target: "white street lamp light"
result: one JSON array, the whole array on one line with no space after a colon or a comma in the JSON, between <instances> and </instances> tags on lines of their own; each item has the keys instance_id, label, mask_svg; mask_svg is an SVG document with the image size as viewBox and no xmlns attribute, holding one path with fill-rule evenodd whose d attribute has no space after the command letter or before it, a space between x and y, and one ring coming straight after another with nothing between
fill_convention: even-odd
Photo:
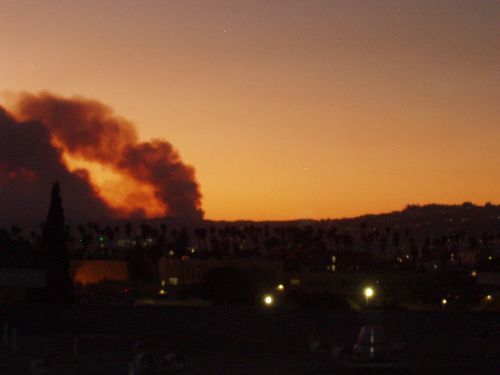
<instances>
[{"instance_id":1,"label":"white street lamp light","mask_svg":"<svg viewBox=\"0 0 500 375\"><path fill-rule=\"evenodd\" d=\"M264 296L263 301L266 306L270 306L274 303L274 299L272 295L268 294Z\"/></svg>"},{"instance_id":2,"label":"white street lamp light","mask_svg":"<svg viewBox=\"0 0 500 375\"><path fill-rule=\"evenodd\" d=\"M374 297L375 293L374 289L371 287L366 287L364 290L364 295L366 300L366 304L368 304L370 299Z\"/></svg>"}]
</instances>

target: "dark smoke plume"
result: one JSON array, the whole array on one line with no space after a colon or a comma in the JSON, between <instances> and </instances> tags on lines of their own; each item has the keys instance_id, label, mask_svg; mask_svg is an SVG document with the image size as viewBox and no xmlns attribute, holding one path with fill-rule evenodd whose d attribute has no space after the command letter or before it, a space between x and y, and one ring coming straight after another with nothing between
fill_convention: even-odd
<instances>
[{"instance_id":1,"label":"dark smoke plume","mask_svg":"<svg viewBox=\"0 0 500 375\"><path fill-rule=\"evenodd\" d=\"M203 215L201 208L201 195L194 174L193 168L184 164L170 143L160 140L148 142L139 142L134 127L130 123L114 114L108 107L96 101L78 98L67 99L44 93L39 95L24 94L20 97L16 115L24 120L29 120L39 128L39 132L45 131L45 144L49 145L56 154L57 163L67 174L83 181L85 186L92 192L87 176L82 172L70 174L61 162L61 151L50 144L56 144L73 157L106 166L118 174L126 176L141 184L145 183L153 187L156 198L166 207L165 215L185 220L200 220ZM16 153L13 149L8 155L0 156L0 162L9 156L16 159ZM63 192L70 189L66 187L64 181L60 181ZM26 133L26 138L32 135ZM21 173L17 169L14 173ZM97 198L95 191L93 197ZM20 124L15 124L20 128Z\"/></svg>"},{"instance_id":2,"label":"dark smoke plume","mask_svg":"<svg viewBox=\"0 0 500 375\"><path fill-rule=\"evenodd\" d=\"M91 186L86 171L80 170L70 173L61 160L61 150L52 145L50 133L40 121L17 121L0 106L0 225L10 225L15 223L26 224L34 224L43 220L48 209L51 185L56 179L63 187L62 195L66 203L65 207L68 217L75 218L95 219L100 218L112 218L114 214L97 195L96 191Z\"/></svg>"}]
</instances>

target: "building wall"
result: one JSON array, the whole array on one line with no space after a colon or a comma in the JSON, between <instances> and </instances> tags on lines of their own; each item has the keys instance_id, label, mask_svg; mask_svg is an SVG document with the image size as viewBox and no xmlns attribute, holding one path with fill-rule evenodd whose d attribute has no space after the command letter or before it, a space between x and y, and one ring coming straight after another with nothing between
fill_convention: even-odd
<instances>
[{"instance_id":1,"label":"building wall","mask_svg":"<svg viewBox=\"0 0 500 375\"><path fill-rule=\"evenodd\" d=\"M0 286L5 287L35 288L42 288L46 287L46 272L45 268L35 268L13 267L6 267L4 268L0 268Z\"/></svg>"},{"instance_id":2,"label":"building wall","mask_svg":"<svg viewBox=\"0 0 500 375\"><path fill-rule=\"evenodd\" d=\"M283 276L283 266L281 262L263 261L235 261L213 260L187 259L185 260L173 259L161 259L159 263L159 271L160 279L166 284L174 285L191 284L196 284L204 282L206 276L209 271L215 268L229 267L242 269L251 272L258 278L265 280L280 280Z\"/></svg>"},{"instance_id":3,"label":"building wall","mask_svg":"<svg viewBox=\"0 0 500 375\"><path fill-rule=\"evenodd\" d=\"M100 260L72 260L70 264L74 282L84 284L82 285L98 283L105 280L118 281L128 281L128 267L126 262L122 261Z\"/></svg>"},{"instance_id":4,"label":"building wall","mask_svg":"<svg viewBox=\"0 0 500 375\"><path fill-rule=\"evenodd\" d=\"M26 267L0 267L0 303L16 303L25 301L26 292L31 289L38 290L45 288L47 284L46 269L40 267L36 268Z\"/></svg>"},{"instance_id":5,"label":"building wall","mask_svg":"<svg viewBox=\"0 0 500 375\"><path fill-rule=\"evenodd\" d=\"M478 279L477 281L479 285L489 286L493 286L499 288L500 288L500 272L480 272L478 275Z\"/></svg>"}]
</instances>

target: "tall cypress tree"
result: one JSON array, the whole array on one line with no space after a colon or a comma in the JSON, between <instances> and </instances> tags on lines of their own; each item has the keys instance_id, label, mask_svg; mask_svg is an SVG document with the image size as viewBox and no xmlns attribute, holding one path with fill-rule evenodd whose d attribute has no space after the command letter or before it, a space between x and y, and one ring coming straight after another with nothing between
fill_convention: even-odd
<instances>
[{"instance_id":1,"label":"tall cypress tree","mask_svg":"<svg viewBox=\"0 0 500 375\"><path fill-rule=\"evenodd\" d=\"M52 187L51 196L51 200L46 222L42 226L43 234L41 244L41 251L47 265L47 287L46 300L50 303L71 303L73 300L73 284L70 276L69 257L67 242L68 237L65 228L65 222L59 183L55 182Z\"/></svg>"}]
</instances>

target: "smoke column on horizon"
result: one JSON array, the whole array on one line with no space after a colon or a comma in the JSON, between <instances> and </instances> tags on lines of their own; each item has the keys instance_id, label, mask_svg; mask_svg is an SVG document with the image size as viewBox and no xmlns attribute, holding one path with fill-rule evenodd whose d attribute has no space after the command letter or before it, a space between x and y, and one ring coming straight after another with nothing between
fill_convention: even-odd
<instances>
[{"instance_id":1,"label":"smoke column on horizon","mask_svg":"<svg viewBox=\"0 0 500 375\"><path fill-rule=\"evenodd\" d=\"M87 171L81 170L69 171L62 161L62 151L51 144L51 136L47 128L40 121L18 121L10 115L0 106L0 225L24 224L33 225L43 221L49 207L50 190L53 182L57 179L63 187L62 192L63 199L66 201L65 212L68 217L81 219L92 220L99 218L109 219L115 217L118 213L113 211L105 204L91 185Z\"/></svg>"},{"instance_id":2,"label":"smoke column on horizon","mask_svg":"<svg viewBox=\"0 0 500 375\"><path fill-rule=\"evenodd\" d=\"M113 113L111 109L98 101L79 98L63 98L47 93L37 95L22 94L19 98L15 112L17 117L24 121L29 121L41 124L48 134L53 148L60 151L60 162L66 166L65 157L99 165L126 179L142 189L142 193L132 191L119 207L106 200L105 195L100 193L99 187L91 186L92 178L87 174L86 181L115 216L133 215L142 217L147 216L149 205L155 205L153 212L168 216L191 221L202 219L201 196L193 168L183 163L177 152L170 143L162 140L155 140L148 142L139 142L135 129L131 123ZM71 174L82 174L82 170L75 170ZM65 191L64 182L61 182L63 192Z\"/></svg>"}]
</instances>

